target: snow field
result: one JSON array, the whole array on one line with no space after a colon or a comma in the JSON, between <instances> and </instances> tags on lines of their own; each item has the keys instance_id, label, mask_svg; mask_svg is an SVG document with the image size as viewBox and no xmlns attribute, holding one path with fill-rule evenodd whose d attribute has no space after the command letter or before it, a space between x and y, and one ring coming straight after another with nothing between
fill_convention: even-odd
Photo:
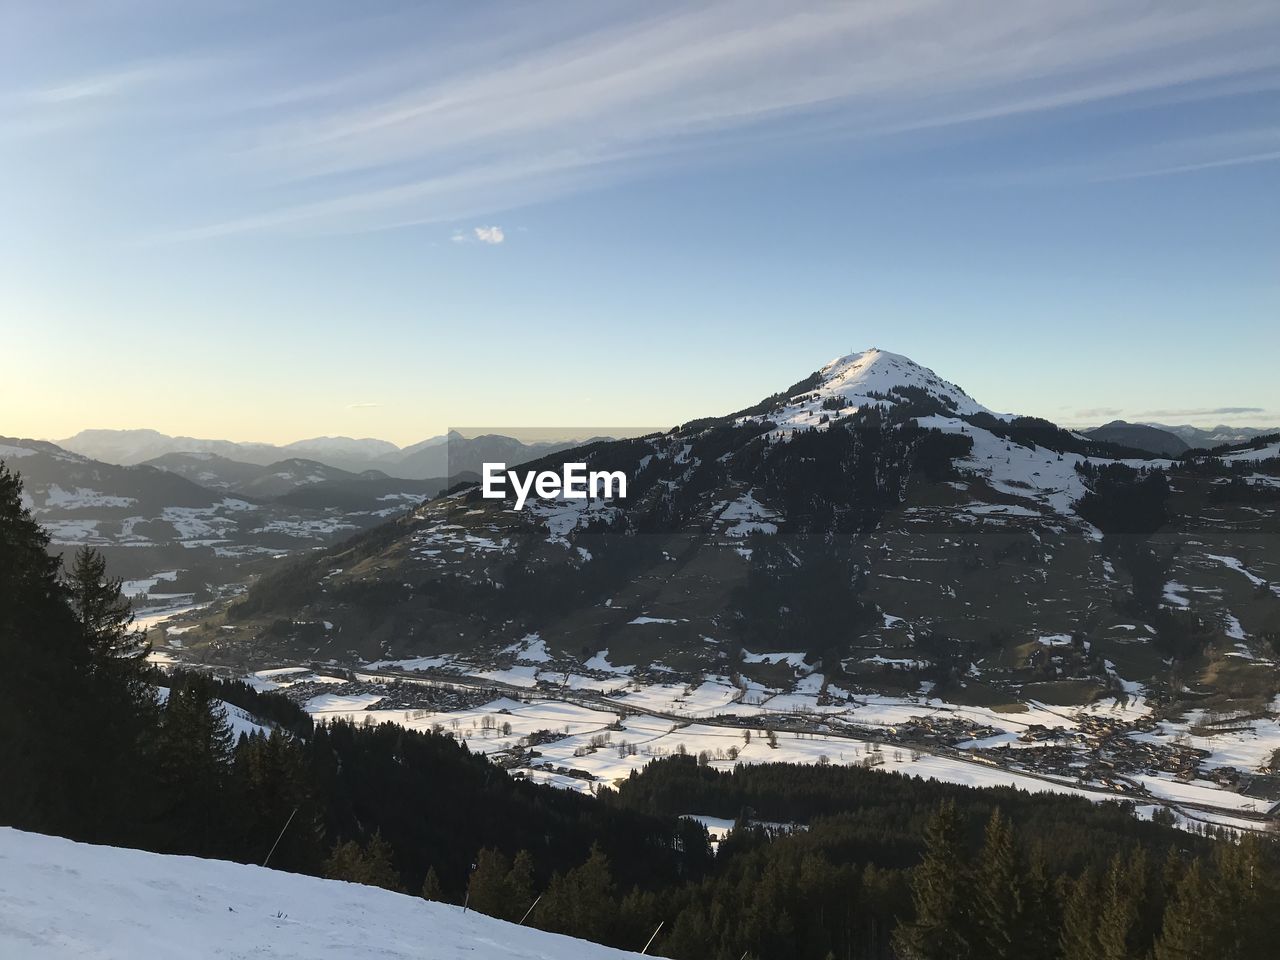
<instances>
[{"instance_id":1,"label":"snow field","mask_svg":"<svg viewBox=\"0 0 1280 960\"><path fill-rule=\"evenodd\" d=\"M261 957L282 960L547 960L618 960L639 955L500 921L472 911L362 885L315 878L239 864L77 843L0 827L0 957L28 960L134 960L151 957L178 960Z\"/></svg>"}]
</instances>

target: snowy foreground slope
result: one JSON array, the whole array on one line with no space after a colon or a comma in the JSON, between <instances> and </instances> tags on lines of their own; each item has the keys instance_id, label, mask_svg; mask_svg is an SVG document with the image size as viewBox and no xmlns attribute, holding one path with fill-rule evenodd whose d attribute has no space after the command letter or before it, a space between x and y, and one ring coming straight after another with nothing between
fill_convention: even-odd
<instances>
[{"instance_id":1,"label":"snowy foreground slope","mask_svg":"<svg viewBox=\"0 0 1280 960\"><path fill-rule=\"evenodd\" d=\"M85 958L108 960L159 957L187 960L198 958L257 958L261 960L456 960L617 960L638 955L499 921L476 913L362 885L313 878L237 864L77 843L0 827L0 958Z\"/></svg>"}]
</instances>

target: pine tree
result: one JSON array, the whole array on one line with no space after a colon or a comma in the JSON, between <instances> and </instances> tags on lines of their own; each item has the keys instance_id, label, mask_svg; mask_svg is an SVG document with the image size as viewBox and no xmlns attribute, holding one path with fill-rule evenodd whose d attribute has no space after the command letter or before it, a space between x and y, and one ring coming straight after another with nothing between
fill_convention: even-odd
<instances>
[{"instance_id":1,"label":"pine tree","mask_svg":"<svg viewBox=\"0 0 1280 960\"><path fill-rule=\"evenodd\" d=\"M960 835L960 823L953 803L945 801L929 822L925 830L926 846L923 862L913 872L912 885L915 914L913 921L901 923L894 933L894 946L902 960L963 960L973 955L969 911L967 905L967 870Z\"/></svg>"},{"instance_id":2,"label":"pine tree","mask_svg":"<svg viewBox=\"0 0 1280 960\"><path fill-rule=\"evenodd\" d=\"M157 799L161 806L162 834L159 841L162 850L210 856L225 852L228 845L225 822L234 736L222 704L214 698L205 678L196 676L184 679L169 690L156 747L157 762L161 781Z\"/></svg>"},{"instance_id":3,"label":"pine tree","mask_svg":"<svg viewBox=\"0 0 1280 960\"><path fill-rule=\"evenodd\" d=\"M511 869L511 861L498 850L485 848L478 852L475 868L469 877L467 902L470 908L495 917L510 919L513 912L510 893L507 884L507 877Z\"/></svg>"},{"instance_id":4,"label":"pine tree","mask_svg":"<svg viewBox=\"0 0 1280 960\"><path fill-rule=\"evenodd\" d=\"M437 873L433 865L428 870L424 879L421 891L422 898L429 901L443 902L443 890Z\"/></svg>"},{"instance_id":5,"label":"pine tree","mask_svg":"<svg viewBox=\"0 0 1280 960\"><path fill-rule=\"evenodd\" d=\"M1024 913L1023 884L1011 823L996 808L990 818L974 878L975 912L975 927L981 955L992 960L1003 960L1024 954L1024 946L1021 927Z\"/></svg>"},{"instance_id":6,"label":"pine tree","mask_svg":"<svg viewBox=\"0 0 1280 960\"><path fill-rule=\"evenodd\" d=\"M1097 878L1091 869L1081 874L1074 882L1068 881L1064 884L1064 905L1062 926L1059 943L1063 960L1100 960L1102 953L1098 937L1098 918L1100 903Z\"/></svg>"},{"instance_id":7,"label":"pine tree","mask_svg":"<svg viewBox=\"0 0 1280 960\"><path fill-rule=\"evenodd\" d=\"M1022 933L1022 956L1050 958L1056 956L1060 923L1059 901L1056 896L1043 849L1037 846L1031 854L1025 879Z\"/></svg>"},{"instance_id":8,"label":"pine tree","mask_svg":"<svg viewBox=\"0 0 1280 960\"><path fill-rule=\"evenodd\" d=\"M1186 869L1181 853L1176 847L1169 847L1162 869L1161 878L1161 892L1163 899L1166 903L1172 901Z\"/></svg>"},{"instance_id":9,"label":"pine tree","mask_svg":"<svg viewBox=\"0 0 1280 960\"><path fill-rule=\"evenodd\" d=\"M144 683L141 661L119 661L120 669L102 670L96 645L73 608L70 587L60 573L61 559L48 553L49 538L23 504L21 480L0 463L0 665L0 766L5 786L0 792L0 822L29 829L120 845L144 839L148 818L137 810L153 784L154 770L138 745L155 730L156 706L151 688Z\"/></svg>"},{"instance_id":10,"label":"pine tree","mask_svg":"<svg viewBox=\"0 0 1280 960\"><path fill-rule=\"evenodd\" d=\"M363 849L354 839L337 844L325 864L325 876L332 879L365 884L399 892L403 892L398 875L393 865L393 854L390 844L385 841L379 831L374 834Z\"/></svg>"},{"instance_id":11,"label":"pine tree","mask_svg":"<svg viewBox=\"0 0 1280 960\"><path fill-rule=\"evenodd\" d=\"M1216 932L1214 947L1224 960L1251 960L1274 957L1276 945L1271 914L1278 896L1273 873L1267 869L1263 857L1264 845L1274 843L1247 834L1236 841L1221 842L1215 849L1209 900Z\"/></svg>"},{"instance_id":12,"label":"pine tree","mask_svg":"<svg viewBox=\"0 0 1280 960\"><path fill-rule=\"evenodd\" d=\"M553 876L535 917L540 927L582 938L604 943L611 928L615 910L613 881L608 859L597 845L593 845L587 861L565 874Z\"/></svg>"},{"instance_id":13,"label":"pine tree","mask_svg":"<svg viewBox=\"0 0 1280 960\"><path fill-rule=\"evenodd\" d=\"M324 876L330 879L351 882L362 882L363 868L363 851L358 842L351 839L335 845L324 865Z\"/></svg>"},{"instance_id":14,"label":"pine tree","mask_svg":"<svg viewBox=\"0 0 1280 960\"><path fill-rule=\"evenodd\" d=\"M1155 946L1155 960L1200 960L1204 958L1223 956L1215 948L1213 933L1216 922L1208 885L1205 881L1200 862L1194 860L1182 873L1164 913L1163 927Z\"/></svg>"},{"instance_id":15,"label":"pine tree","mask_svg":"<svg viewBox=\"0 0 1280 960\"><path fill-rule=\"evenodd\" d=\"M1142 953L1135 942L1139 918L1139 898L1145 891L1145 856L1139 849L1127 865L1119 853L1112 858L1102 888L1102 909L1097 921L1101 960L1132 960Z\"/></svg>"},{"instance_id":16,"label":"pine tree","mask_svg":"<svg viewBox=\"0 0 1280 960\"><path fill-rule=\"evenodd\" d=\"M47 553L49 538L23 503L21 480L0 462L0 663L0 770L4 771L5 788L0 791L0 822L48 832L74 830L76 798L83 796L75 748L88 738L76 739L79 722L90 717L79 716L89 665L78 627L66 602L65 588L58 579L59 561ZM63 709L48 709L55 702Z\"/></svg>"},{"instance_id":17,"label":"pine tree","mask_svg":"<svg viewBox=\"0 0 1280 960\"><path fill-rule=\"evenodd\" d=\"M130 602L122 593L122 580L108 577L105 557L93 548L83 546L77 552L66 580L72 601L96 660L102 663L121 658L137 659L146 656L148 647L142 632L131 629L134 618Z\"/></svg>"},{"instance_id":18,"label":"pine tree","mask_svg":"<svg viewBox=\"0 0 1280 960\"><path fill-rule=\"evenodd\" d=\"M535 880L534 861L528 850L522 849L516 855L506 879L506 883L511 909L511 919L519 921L535 900Z\"/></svg>"},{"instance_id":19,"label":"pine tree","mask_svg":"<svg viewBox=\"0 0 1280 960\"><path fill-rule=\"evenodd\" d=\"M274 728L268 737L260 734L243 738L234 751L229 802L241 840L243 857L260 862L269 853L272 868L314 874L321 869L325 855L324 826L320 810L323 800L317 798L306 767L305 748L298 738Z\"/></svg>"},{"instance_id":20,"label":"pine tree","mask_svg":"<svg viewBox=\"0 0 1280 960\"><path fill-rule=\"evenodd\" d=\"M383 838L381 831L375 831L365 850L363 870L364 878L361 882L395 891L403 892L400 878L394 866L392 846Z\"/></svg>"}]
</instances>

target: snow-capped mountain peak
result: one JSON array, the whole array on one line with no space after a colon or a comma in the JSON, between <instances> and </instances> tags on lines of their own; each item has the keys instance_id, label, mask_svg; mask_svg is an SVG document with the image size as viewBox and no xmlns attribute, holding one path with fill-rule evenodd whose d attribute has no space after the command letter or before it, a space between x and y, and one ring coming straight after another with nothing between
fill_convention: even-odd
<instances>
[{"instance_id":1,"label":"snow-capped mountain peak","mask_svg":"<svg viewBox=\"0 0 1280 960\"><path fill-rule=\"evenodd\" d=\"M783 403L762 415L754 415L746 419L767 419L776 425L777 435L784 436L801 429L818 428L867 406L885 407L919 400L922 393L939 401L948 416L961 417L992 413L958 386L937 376L933 371L918 364L906 356L874 348L833 359L808 380L799 385Z\"/></svg>"},{"instance_id":2,"label":"snow-capped mountain peak","mask_svg":"<svg viewBox=\"0 0 1280 960\"><path fill-rule=\"evenodd\" d=\"M823 381L816 391L820 398L841 397L856 407L875 402L883 395L898 389L918 388L941 400L961 415L992 412L975 401L960 387L939 377L931 370L916 363L908 357L875 348L844 356L831 361L819 371Z\"/></svg>"}]
</instances>

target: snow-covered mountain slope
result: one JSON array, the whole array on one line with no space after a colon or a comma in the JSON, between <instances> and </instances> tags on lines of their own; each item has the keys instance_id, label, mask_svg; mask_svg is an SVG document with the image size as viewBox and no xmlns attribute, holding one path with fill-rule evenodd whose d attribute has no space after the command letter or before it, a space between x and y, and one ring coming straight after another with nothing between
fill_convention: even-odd
<instances>
[{"instance_id":1,"label":"snow-covered mountain slope","mask_svg":"<svg viewBox=\"0 0 1280 960\"><path fill-rule=\"evenodd\" d=\"M290 874L253 866L77 843L0 827L0 957L27 960L135 960L139 958L269 958L273 960L535 960L620 960L637 955L508 923L456 907L360 885Z\"/></svg>"},{"instance_id":2,"label":"snow-covered mountain slope","mask_svg":"<svg viewBox=\"0 0 1280 960\"><path fill-rule=\"evenodd\" d=\"M873 349L839 359L752 407L642 438L590 444L528 464L557 472L565 459L623 472L630 480L627 499L498 501L470 489L426 503L393 524L282 568L183 635L190 649L220 652L229 631L246 650L287 658L393 661L458 653L500 663L518 638L536 633L556 663L606 674L605 664L634 666L635 673L740 674L770 685L787 683L742 657L742 651L806 651L811 688L907 693L939 680L982 702L1034 700L1070 705L1166 676L1170 650L1193 650L1204 656L1206 689L1256 690L1259 704L1272 688L1272 636L1280 627L1280 606L1258 591L1258 582L1280 582L1280 505L1271 491L1280 471L1269 445L1246 460L1158 461L1030 417L993 414L957 386L904 357ZM1061 635L1074 639L1065 649L1040 642ZM1238 559L1248 577L1215 557ZM1172 606L1193 617L1170 618Z\"/></svg>"},{"instance_id":3,"label":"snow-covered mountain slope","mask_svg":"<svg viewBox=\"0 0 1280 960\"><path fill-rule=\"evenodd\" d=\"M296 551L324 546L409 509L441 489L438 481L393 480L382 475L357 476L310 461L292 460L268 467L237 463L211 454L171 454L160 465L121 466L97 461L43 441L0 436L0 464L22 475L24 504L49 534L54 548L69 554L78 546L91 546L106 554L112 574L141 586L133 592L142 616L207 600L221 588L244 582L250 576L246 569Z\"/></svg>"},{"instance_id":4,"label":"snow-covered mountain slope","mask_svg":"<svg viewBox=\"0 0 1280 960\"><path fill-rule=\"evenodd\" d=\"M972 399L961 387L939 377L931 370L902 355L873 348L867 351L837 358L819 370L824 382L817 392L822 396L840 396L856 406L872 401L872 394L880 394L904 388L918 388L941 400L961 415L992 412Z\"/></svg>"},{"instance_id":5,"label":"snow-covered mountain slope","mask_svg":"<svg viewBox=\"0 0 1280 960\"><path fill-rule=\"evenodd\" d=\"M780 434L821 425L869 405L885 407L909 403L914 393L918 398L922 393L939 401L945 409L959 416L993 413L969 396L962 388L939 377L931 370L902 355L873 348L831 360L817 372L817 381L812 388L787 402L778 410L763 414L776 424Z\"/></svg>"}]
</instances>

